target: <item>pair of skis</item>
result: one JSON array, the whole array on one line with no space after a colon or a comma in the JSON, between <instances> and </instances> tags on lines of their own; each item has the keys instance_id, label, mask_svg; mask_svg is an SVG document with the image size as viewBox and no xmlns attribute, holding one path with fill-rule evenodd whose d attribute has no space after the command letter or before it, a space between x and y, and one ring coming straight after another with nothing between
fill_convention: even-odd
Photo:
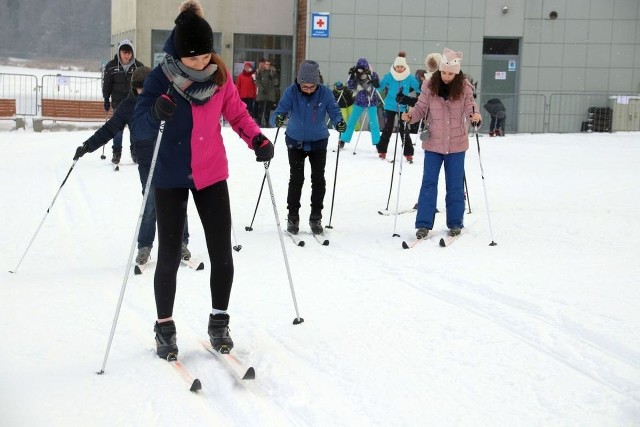
<instances>
[{"instance_id":1,"label":"pair of skis","mask_svg":"<svg viewBox=\"0 0 640 427\"><path fill-rule=\"evenodd\" d=\"M417 247L421 243L427 241L434 234L430 234L426 237L421 239L416 239L408 242L403 240L402 245L402 249L411 249ZM461 235L451 235L447 234L447 236L440 238L439 242L439 246L444 248L449 246L453 244L457 239Z\"/></svg>"},{"instance_id":2,"label":"pair of skis","mask_svg":"<svg viewBox=\"0 0 640 427\"><path fill-rule=\"evenodd\" d=\"M248 366L242 361L236 357L231 353L221 353L215 350L207 340L201 340L201 345L218 360L223 367L228 370L239 383L249 380L254 380L256 376L254 367ZM189 391L196 392L202 389L202 383L174 353L170 353L167 358L168 362L185 382L190 386Z\"/></svg>"},{"instance_id":3,"label":"pair of skis","mask_svg":"<svg viewBox=\"0 0 640 427\"><path fill-rule=\"evenodd\" d=\"M181 264L192 269L192 270L199 271L204 269L204 262L199 261L192 258L188 259L181 259ZM136 263L134 267L134 275L138 275L142 274L149 265L153 263L150 258L146 263L142 264Z\"/></svg>"},{"instance_id":4,"label":"pair of skis","mask_svg":"<svg viewBox=\"0 0 640 427\"><path fill-rule=\"evenodd\" d=\"M303 247L305 246L305 241L296 234L295 235L287 231L284 231L284 234L288 236L293 242L296 246ZM331 242L327 239L326 239L323 233L319 234L312 234L314 240L319 244L323 246L328 246Z\"/></svg>"}]
</instances>

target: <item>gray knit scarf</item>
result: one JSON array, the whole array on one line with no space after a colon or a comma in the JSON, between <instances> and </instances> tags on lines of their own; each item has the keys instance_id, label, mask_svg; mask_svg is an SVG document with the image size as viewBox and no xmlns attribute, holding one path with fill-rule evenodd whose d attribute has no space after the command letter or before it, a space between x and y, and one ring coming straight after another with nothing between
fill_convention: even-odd
<instances>
[{"instance_id":1,"label":"gray knit scarf","mask_svg":"<svg viewBox=\"0 0 640 427\"><path fill-rule=\"evenodd\" d=\"M194 70L184 65L181 61L176 61L171 55L167 54L160 65L167 78L170 80L175 90L184 98L191 103L198 105L205 104L213 95L216 89L216 86L211 77L217 70L217 64L210 64L202 70Z\"/></svg>"}]
</instances>

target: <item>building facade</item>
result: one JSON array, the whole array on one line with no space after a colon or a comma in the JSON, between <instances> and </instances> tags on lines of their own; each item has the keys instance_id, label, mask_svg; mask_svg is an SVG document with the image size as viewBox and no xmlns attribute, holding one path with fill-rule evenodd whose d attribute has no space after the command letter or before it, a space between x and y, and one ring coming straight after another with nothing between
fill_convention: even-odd
<instances>
[{"instance_id":1,"label":"building facade","mask_svg":"<svg viewBox=\"0 0 640 427\"><path fill-rule=\"evenodd\" d=\"M412 71L423 68L426 55L447 47L464 53L463 70L476 83L480 106L489 98L497 97L503 100L508 111L507 129L511 131L524 131L541 126L553 130L553 109L575 102L576 117L567 125L572 129L583 118L577 116L590 105L610 105L614 96L638 95L640 88L640 2L635 0L256 0L200 0L216 35L215 46L227 63L233 63L235 72L243 61L255 61L262 57L269 58L279 71L283 88L292 82L297 65L305 58L318 60L326 85L348 78L347 72L359 57L366 57L380 75L387 73L399 51L404 51ZM159 60L164 42L173 25L179 2L163 0L137 0L132 8L130 1L112 0L112 43L116 45L121 38L130 38L136 45L138 59L151 66Z\"/></svg>"}]
</instances>

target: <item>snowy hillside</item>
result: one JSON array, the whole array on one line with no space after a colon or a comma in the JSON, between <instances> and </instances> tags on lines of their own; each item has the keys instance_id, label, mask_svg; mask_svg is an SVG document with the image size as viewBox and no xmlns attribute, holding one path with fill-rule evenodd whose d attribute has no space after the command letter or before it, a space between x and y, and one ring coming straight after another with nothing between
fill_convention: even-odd
<instances>
[{"instance_id":1,"label":"snowy hillside","mask_svg":"<svg viewBox=\"0 0 640 427\"><path fill-rule=\"evenodd\" d=\"M639 134L508 135L504 138L479 138L494 236L490 235L475 137L467 155L466 170L472 214L466 214L464 234L450 247L442 249L434 238L410 250L401 249L401 240L413 238L414 213L395 217L377 215L387 204L392 164L379 160L364 132L354 156L353 143L340 153L330 246L320 246L307 234L304 249L284 241L303 324L293 326L295 312L269 193L264 192L251 233L244 230L251 221L264 169L230 129L223 129L232 173L229 181L236 243L243 248L234 254L236 272L230 307L234 351L254 365L258 376L250 387L240 386L198 343L206 334L209 308L208 263L201 225L192 204L189 211L192 253L208 265L203 272L180 268L175 315L182 361L202 382L204 390L194 395L180 376L154 354L153 270L127 277L126 292L105 374L99 375L127 264L142 196L136 166L124 165L116 173L97 151L78 160L48 215L47 210L72 164L74 149L92 134L92 130L10 131L10 122L0 122L1 263L0 284L0 347L4 358L0 368L0 424L4 426L144 426L211 425L328 426L507 425L636 426L640 424L640 251ZM286 217L287 157L281 132L271 170L280 222ZM423 155L418 149L415 164L403 164L399 208L412 207L418 197ZM337 153L328 152L324 224L328 224ZM7 273L15 268L44 216L43 225L16 274ZM308 216L310 186L307 172L301 216ZM444 214L438 214L435 234L445 235ZM390 206L395 209L398 184L397 166ZM337 135L332 132L330 148L337 146ZM444 188L438 206L444 211ZM276 129L264 130L272 138Z\"/></svg>"}]
</instances>

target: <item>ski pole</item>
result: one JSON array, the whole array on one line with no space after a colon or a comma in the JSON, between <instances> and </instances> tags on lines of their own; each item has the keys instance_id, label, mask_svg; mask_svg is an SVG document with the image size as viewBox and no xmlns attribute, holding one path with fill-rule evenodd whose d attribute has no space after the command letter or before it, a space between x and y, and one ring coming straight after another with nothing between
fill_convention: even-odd
<instances>
[{"instance_id":1,"label":"ski pole","mask_svg":"<svg viewBox=\"0 0 640 427\"><path fill-rule=\"evenodd\" d=\"M150 189L159 150L160 144L164 129L165 121L161 121L155 145L149 173L145 187L142 203L140 209L135 231L130 250L119 297L107 345L101 370L97 373L100 375L104 374L110 350L112 344L119 315L123 301L128 279L131 269L132 261L141 224L145 208L146 203Z\"/></svg>"},{"instance_id":2,"label":"ski pole","mask_svg":"<svg viewBox=\"0 0 640 427\"><path fill-rule=\"evenodd\" d=\"M483 186L485 202L487 213L489 227L491 239L489 246L495 246L498 244L494 240L492 227L489 207L486 187L484 173L480 153L480 148L477 123L474 127L475 135L477 143L479 163L480 165L481 174Z\"/></svg>"},{"instance_id":3,"label":"ski pole","mask_svg":"<svg viewBox=\"0 0 640 427\"><path fill-rule=\"evenodd\" d=\"M392 237L400 237L400 235L396 233L396 228L398 216L399 203L400 197L401 181L403 166L403 156L400 157L399 178L397 193L396 206L395 213L396 211L394 222L394 231ZM408 125L405 125L405 136L410 139L409 133L410 131ZM394 154L394 165L395 163L395 152ZM403 141L403 144L407 143Z\"/></svg>"},{"instance_id":4,"label":"ski pole","mask_svg":"<svg viewBox=\"0 0 640 427\"><path fill-rule=\"evenodd\" d=\"M237 244L237 238L236 236L234 227L232 221L231 227L233 238L233 240L235 244L233 247L233 249L237 252L238 252L242 249L242 245Z\"/></svg>"},{"instance_id":5,"label":"ski pole","mask_svg":"<svg viewBox=\"0 0 640 427\"><path fill-rule=\"evenodd\" d=\"M395 171L395 162L397 153L398 137L400 133L399 128L397 133L396 131L396 134L394 150L393 163L391 177L389 193L387 203L385 210L389 210L390 196L391 198L393 179ZM400 122L401 119L399 109L399 104L397 112L399 119ZM400 123L397 125L399 126L401 124ZM397 215L397 211L396 209L396 213Z\"/></svg>"},{"instance_id":6,"label":"ski pole","mask_svg":"<svg viewBox=\"0 0 640 427\"><path fill-rule=\"evenodd\" d=\"M29 243L24 253L20 259L17 265L14 269L9 271L11 273L16 273L26 255L39 232L44 222L55 202L62 188L66 182L77 162L76 158L73 163L56 193L48 209L47 210Z\"/></svg>"},{"instance_id":7,"label":"ski pole","mask_svg":"<svg viewBox=\"0 0 640 427\"><path fill-rule=\"evenodd\" d=\"M470 203L469 193L468 188L466 177L466 172L463 176L464 184L466 191L466 196L469 212L468 210L468 214L470 214L472 213Z\"/></svg>"},{"instance_id":8,"label":"ski pole","mask_svg":"<svg viewBox=\"0 0 640 427\"><path fill-rule=\"evenodd\" d=\"M105 151L105 146L103 145L102 149L102 153L100 157L102 160L106 159L106 157L104 153Z\"/></svg>"},{"instance_id":9,"label":"ski pole","mask_svg":"<svg viewBox=\"0 0 640 427\"><path fill-rule=\"evenodd\" d=\"M360 125L360 129L358 131L358 136L356 140L356 143L352 154L356 156L356 150L359 142L360 136L367 121L368 117L368 112L367 110L363 110L359 119L358 120L361 118L363 113L367 113L364 116L364 120L363 118Z\"/></svg>"},{"instance_id":10,"label":"ski pole","mask_svg":"<svg viewBox=\"0 0 640 427\"><path fill-rule=\"evenodd\" d=\"M252 227L256 216L258 207L260 202L267 174L265 173L262 181L258 197L253 215L250 226L245 226L245 230L248 231L252 231L253 229ZM274 140L274 147L277 142L278 136L280 129L278 126ZM269 165L271 161L272 160L269 160Z\"/></svg>"},{"instance_id":11,"label":"ski pole","mask_svg":"<svg viewBox=\"0 0 640 427\"><path fill-rule=\"evenodd\" d=\"M340 105L339 104L341 99L344 93L344 88L340 93L339 97L336 101L336 104ZM328 127L330 123L331 119L332 118L328 118L326 125Z\"/></svg>"},{"instance_id":12,"label":"ski pole","mask_svg":"<svg viewBox=\"0 0 640 427\"><path fill-rule=\"evenodd\" d=\"M293 322L294 326L303 322L305 320L299 316L299 314L295 292L291 273L287 255L284 243L283 234L280 223L271 179L269 172L269 162L264 162L265 172L265 176L267 180L271 198L279 237L286 269L296 315L296 317Z\"/></svg>"},{"instance_id":13,"label":"ski pole","mask_svg":"<svg viewBox=\"0 0 640 427\"><path fill-rule=\"evenodd\" d=\"M334 175L334 179L331 204L330 213L329 225L325 227L331 229L333 228L331 224L332 220L333 210L334 206L335 194L337 179L338 168L339 156L340 149L338 149L337 152L335 170ZM342 133L339 133L339 140L341 140Z\"/></svg>"}]
</instances>

